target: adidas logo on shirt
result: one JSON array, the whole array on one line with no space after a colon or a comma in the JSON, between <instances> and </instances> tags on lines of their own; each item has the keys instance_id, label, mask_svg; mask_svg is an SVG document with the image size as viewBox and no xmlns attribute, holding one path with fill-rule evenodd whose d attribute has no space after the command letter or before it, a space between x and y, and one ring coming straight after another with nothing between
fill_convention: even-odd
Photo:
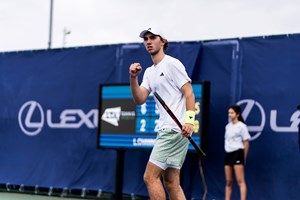
<instances>
[{"instance_id":1,"label":"adidas logo on shirt","mask_svg":"<svg viewBox=\"0 0 300 200\"><path fill-rule=\"evenodd\" d=\"M164 76L163 71L160 75L160 76Z\"/></svg>"}]
</instances>

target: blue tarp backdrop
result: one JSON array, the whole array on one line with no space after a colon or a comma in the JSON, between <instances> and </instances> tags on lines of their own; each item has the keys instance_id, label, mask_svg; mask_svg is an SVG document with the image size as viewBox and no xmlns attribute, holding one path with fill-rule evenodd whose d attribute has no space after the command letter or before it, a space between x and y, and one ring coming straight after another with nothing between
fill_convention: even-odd
<instances>
[{"instance_id":1,"label":"blue tarp backdrop","mask_svg":"<svg viewBox=\"0 0 300 200\"><path fill-rule=\"evenodd\" d=\"M116 45L33 51L0 53L0 161L0 183L22 184L32 186L57 187L79 189L84 188L109 192L114 192L116 155L114 150L96 150L97 132L99 83L128 83L128 68L131 63L140 62L144 69L152 63L142 44L122 44ZM248 199L300 199L300 160L297 129L300 119L300 112L295 107L300 104L300 35L290 35L200 42L171 43L167 53L181 60L185 66L190 77L195 81L206 80L211 82L211 90L207 157L203 161L204 171L208 187L208 199L224 199L225 182L223 161L224 153L224 130L227 123L227 109L230 104L239 103L243 109L243 114L252 137L246 168L246 178L248 186ZM124 182L123 192L129 194L148 195L143 181L143 174L149 155L148 151L125 151ZM188 198L201 199L203 191L195 154L189 154L183 168L183 188ZM240 196L236 186L233 195L235 200Z\"/></svg>"}]
</instances>

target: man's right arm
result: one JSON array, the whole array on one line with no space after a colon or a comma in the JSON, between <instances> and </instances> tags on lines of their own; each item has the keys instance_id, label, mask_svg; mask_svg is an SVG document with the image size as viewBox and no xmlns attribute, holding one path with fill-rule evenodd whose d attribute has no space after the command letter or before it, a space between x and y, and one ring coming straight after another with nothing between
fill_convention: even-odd
<instances>
[{"instance_id":1,"label":"man's right arm","mask_svg":"<svg viewBox=\"0 0 300 200\"><path fill-rule=\"evenodd\" d=\"M147 89L143 87L140 87L138 83L138 76L142 70L142 68L139 63L135 63L131 65L129 70L130 78L130 86L132 94L134 101L137 105L140 105L144 103L147 99L149 95L149 93Z\"/></svg>"}]
</instances>

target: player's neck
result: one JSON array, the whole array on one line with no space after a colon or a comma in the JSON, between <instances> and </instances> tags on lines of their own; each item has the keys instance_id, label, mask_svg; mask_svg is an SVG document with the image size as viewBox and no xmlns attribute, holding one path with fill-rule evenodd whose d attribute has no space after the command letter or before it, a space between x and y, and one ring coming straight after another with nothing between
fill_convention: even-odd
<instances>
[{"instance_id":1,"label":"player's neck","mask_svg":"<svg viewBox=\"0 0 300 200\"><path fill-rule=\"evenodd\" d=\"M232 123L235 124L239 122L238 119L234 119L233 121L232 119Z\"/></svg>"},{"instance_id":2,"label":"player's neck","mask_svg":"<svg viewBox=\"0 0 300 200\"><path fill-rule=\"evenodd\" d=\"M156 54L155 55L151 55L152 60L154 65L155 66L162 61L165 55L164 51L162 50L160 51Z\"/></svg>"}]
</instances>

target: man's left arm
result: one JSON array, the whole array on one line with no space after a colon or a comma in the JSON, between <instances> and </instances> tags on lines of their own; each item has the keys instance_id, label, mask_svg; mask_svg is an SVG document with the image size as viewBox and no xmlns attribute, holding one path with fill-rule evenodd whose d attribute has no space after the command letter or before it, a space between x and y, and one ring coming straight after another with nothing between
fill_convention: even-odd
<instances>
[{"instance_id":1,"label":"man's left arm","mask_svg":"<svg viewBox=\"0 0 300 200\"><path fill-rule=\"evenodd\" d=\"M183 124L182 129L182 135L186 137L190 136L193 131L193 127L195 118L195 98L191 83L189 81L182 86L181 91L185 97L186 99L186 117L185 124Z\"/></svg>"}]
</instances>

